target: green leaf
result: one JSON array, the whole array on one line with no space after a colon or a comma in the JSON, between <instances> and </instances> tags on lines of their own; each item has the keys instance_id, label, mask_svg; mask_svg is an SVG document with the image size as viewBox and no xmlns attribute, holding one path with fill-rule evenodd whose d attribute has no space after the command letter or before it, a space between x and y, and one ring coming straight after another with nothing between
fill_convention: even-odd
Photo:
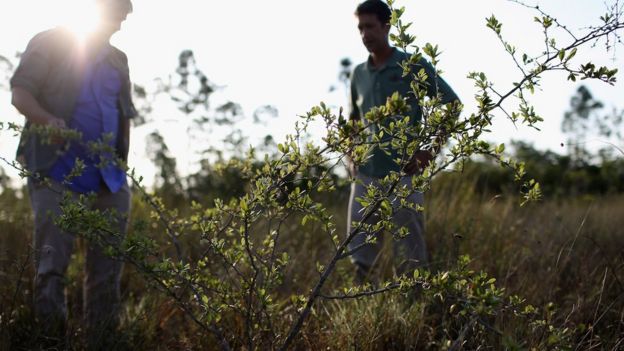
<instances>
[{"instance_id":1,"label":"green leaf","mask_svg":"<svg viewBox=\"0 0 624 351\"><path fill-rule=\"evenodd\" d=\"M502 154L504 152L505 148L505 144L503 142L502 144L498 145L495 150L496 153L498 154Z\"/></svg>"},{"instance_id":2,"label":"green leaf","mask_svg":"<svg viewBox=\"0 0 624 351\"><path fill-rule=\"evenodd\" d=\"M565 60L566 62L573 58L576 54L577 52L577 48L573 48L568 55Z\"/></svg>"},{"instance_id":3,"label":"green leaf","mask_svg":"<svg viewBox=\"0 0 624 351\"><path fill-rule=\"evenodd\" d=\"M498 21L494 15L490 15L492 16L488 18L486 18L487 24L486 24L488 28L492 29L498 35L500 35L502 24Z\"/></svg>"}]
</instances>

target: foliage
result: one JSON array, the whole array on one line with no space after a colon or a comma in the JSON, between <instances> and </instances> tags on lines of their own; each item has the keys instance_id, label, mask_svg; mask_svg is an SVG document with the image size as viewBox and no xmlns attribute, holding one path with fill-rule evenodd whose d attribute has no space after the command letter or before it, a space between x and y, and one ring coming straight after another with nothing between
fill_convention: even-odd
<instances>
[{"instance_id":1,"label":"foliage","mask_svg":"<svg viewBox=\"0 0 624 351\"><path fill-rule=\"evenodd\" d=\"M604 108L604 104L594 98L589 89L584 86L580 86L577 91L576 95L572 97L570 104L570 110L564 114L564 118L562 122L562 131L569 135L567 144L572 161L576 165L590 164L592 160L596 158L589 149L590 138L599 138L597 139L606 145L598 150L598 154L603 162L613 160L614 153L624 156L624 152L618 146L608 141L613 140L617 141L622 140L622 132L624 116L624 111L618 112L614 110L612 113L601 115L598 112Z\"/></svg>"},{"instance_id":2,"label":"foliage","mask_svg":"<svg viewBox=\"0 0 624 351\"><path fill-rule=\"evenodd\" d=\"M547 198L573 198L580 195L593 195L597 196L624 192L624 163L623 159L606 160L598 164L575 164L569 155L563 155L550 151L542 151L537 149L531 144L519 141L512 141L510 150L514 158L525 165L526 173L531 175L540 185L543 196ZM462 167L458 172L469 178L477 179L476 188L483 192L491 195L515 193L518 187L513 185L513 174L507 170L499 167L491 161L485 160L471 160L464 163ZM454 177L452 174L442 174L442 178Z\"/></svg>"},{"instance_id":3,"label":"foliage","mask_svg":"<svg viewBox=\"0 0 624 351\"><path fill-rule=\"evenodd\" d=\"M429 280L449 272L446 282L456 281L458 268L474 271L468 278L486 282L494 276L496 291L503 289L503 298L494 305L497 316L484 318L482 322L502 333L484 332L480 323L466 331L466 350L471 345L488 345L493 349L504 349L504 345L520 344L520 350L546 344L547 329L536 326L535 330L529 328L530 321L545 320L561 332L568 327L564 338L580 349L590 348L615 349L622 330L620 319L623 308L622 258L618 249L624 245L619 229L624 224L618 213L623 204L622 196L558 200L546 199L542 203L518 208L512 195L486 196L475 187L476 180L469 173L436 178L426 203L428 236L433 265L430 273L420 271L421 281L429 273ZM451 314L450 308L460 296L474 302L485 292L492 291L490 285L476 285L448 291L433 285L414 299L407 296L408 290L395 289L377 296L343 300L321 298L294 347L304 349L355 349L368 350L441 349L443 340L453 340L466 324L460 323L455 308ZM131 349L146 350L219 349L214 338L205 334L166 297L146 287L143 277L132 265L128 265L123 279L124 305L121 332ZM7 315L13 302L13 318L3 320L1 341L13 343L7 349L32 348L35 332L29 311L31 266L28 241L32 227L27 199L3 195L0 208L5 210L0 223L3 233L0 244L3 249L1 266L6 275L0 275L0 309ZM317 238L321 223L311 222L302 227L296 222L285 223L283 247L288 253L290 262L275 300L281 311L274 328L284 332L292 320L290 295L305 293L305 284L318 276L308 257L327 257L332 245ZM82 255L78 252L68 278L70 316L80 316L81 307ZM334 279L328 281L326 295L343 294L345 285L351 287L352 268L349 262L340 262ZM344 230L346 190L322 200L335 215L339 231ZM137 196L133 204L133 222L151 223L149 206ZM80 320L70 320L70 336L79 349L81 338ZM158 228L147 234L164 251L168 247ZM241 327L240 320L226 318L221 325L231 330ZM513 301L520 308L516 311L505 309L514 294L525 301ZM184 244L188 258L197 255L192 241ZM472 257L467 266L457 264L459 258L467 253ZM528 304L535 308L534 314L520 314ZM444 301L435 296L436 291L444 295Z\"/></svg>"},{"instance_id":4,"label":"foliage","mask_svg":"<svg viewBox=\"0 0 624 351\"><path fill-rule=\"evenodd\" d=\"M87 196L78 202L66 201L57 225L105 248L108 254L129 264L153 291L158 291L193 324L193 333L223 349L287 349L304 344L301 336L306 322L322 313L323 300L373 299L396 290L414 303L414 311L431 311L429 347L453 350L488 345L492 347L568 349L585 330L556 317L556 306L545 304L544 309L535 308L519 297L506 294L487 273L469 268L470 258L459 255L442 271L416 271L411 275L394 277L377 285L356 286L340 269L352 254L346 247L363 228L370 232L386 231L396 237L404 231L389 220L401 209L422 210L404 200L413 192L429 190L434 176L461 165L476 155L486 156L511 169L522 191L523 205L541 197L540 184L526 177L526 164L504 156L504 145L491 145L483 139L500 109L513 121L535 127L542 120L527 100L544 72L564 70L570 79L597 79L613 84L616 71L587 62L577 69L572 67L576 50L593 41L612 36L624 27L619 7L603 19L604 23L581 36L560 47L549 35L549 28L560 25L548 15L536 18L544 30L546 50L538 56L517 58L516 49L504 40L501 23L493 16L486 20L523 74L508 92L499 92L482 71L468 74L477 89L477 110L467 114L459 103L442 104L439 96L427 96L427 77L424 71L412 72L413 64L425 56L437 69L441 53L436 45L413 46L414 37L406 32L411 25L400 18L405 10L388 1L393 10L392 23L397 32L391 38L397 47L414 53L403 65L405 75L412 77L412 96L393 95L385 104L370 111L363 121L347 120L341 111L332 111L323 102L309 110L295 125L294 132L277 145L277 152L259 159L253 147L243 157L215 161L213 171L238 174L245 185L244 192L225 200L216 197L212 203L193 202L190 206L167 207L161 198L148 194L133 171L128 172L145 205L145 216L133 218L131 233L125 237L111 229L107 213L89 210ZM414 178L410 187L399 187L403 171L393 173L381 180L382 188L371 187L360 200L364 208L363 222L355 222L351 231L341 236L334 203L341 185L332 172L348 156L357 165L363 163L372 147L399 151L398 163L405 165L416 150L428 150L440 157ZM179 84L163 84L164 91L173 95L183 113L196 116L199 107L207 107L211 88L202 72L192 67L192 53L186 52L180 57ZM162 145L154 151L163 161L162 185L173 191L180 190L171 159L157 137L152 138ZM315 121L327 127L321 146L306 139L307 127ZM409 125L407 99L416 99L422 109L422 124ZM290 245L306 238L304 231L320 251L294 251ZM29 132L75 140L78 135L41 128ZM16 330L14 314L25 310L11 308L8 318L2 317L3 330ZM216 116L237 117L236 104L225 104ZM502 106L512 96L517 100L517 112L508 113ZM366 219L377 213L383 220L373 226L366 224ZM580 339L579 343L598 342L593 332ZM529 325L520 331L500 330L507 325ZM200 84L190 93L189 77L197 77ZM372 134L366 124L378 124L378 132ZM206 119L199 115L200 124L218 120ZM41 177L23 170L24 176ZM295 269L307 272L294 274Z\"/></svg>"}]
</instances>

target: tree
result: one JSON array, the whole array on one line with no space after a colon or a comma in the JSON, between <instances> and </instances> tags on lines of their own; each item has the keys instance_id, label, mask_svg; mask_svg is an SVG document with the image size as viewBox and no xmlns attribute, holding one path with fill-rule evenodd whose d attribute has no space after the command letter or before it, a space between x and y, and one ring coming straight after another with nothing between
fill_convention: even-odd
<instances>
[{"instance_id":1,"label":"tree","mask_svg":"<svg viewBox=\"0 0 624 351\"><path fill-rule=\"evenodd\" d=\"M214 175L206 173L212 171L212 164L222 162L228 158L244 158L248 137L239 125L247 118L239 104L232 101L227 101L215 106L212 105L213 95L222 89L209 79L198 66L192 50L183 50L178 56L178 66L173 74L165 78L156 78L156 88L150 91L143 86L135 86L134 93L135 103L138 107L139 115L135 120L135 126L143 126L156 123L160 121L174 119L185 125L188 138L188 152L197 155L200 170L184 179L178 174L176 157L170 153L166 140L166 134L156 130L149 135L145 145L148 156L159 170L155 184L157 188L165 186L161 191L169 194L171 190L179 195L188 190L198 196L201 190L214 189L210 182ZM257 108L253 113L253 125L264 126L272 119L277 117L279 113L277 109L269 104ZM167 100L175 105L179 113L171 116L163 116L152 107L158 100ZM266 151L270 151L272 136L266 135L263 145Z\"/></svg>"},{"instance_id":2,"label":"tree","mask_svg":"<svg viewBox=\"0 0 624 351\"><path fill-rule=\"evenodd\" d=\"M610 113L603 114L604 104L595 98L586 86L582 85L577 89L576 94L571 98L570 105L570 110L565 113L561 126L562 131L568 135L567 147L574 165L579 166L585 165L595 160L599 155L603 162L612 158L614 150L618 149L618 145L608 142L611 140L621 141L623 136L622 131L624 116L624 110L618 113L615 109ZM597 141L608 145L599 149L597 155L590 149L592 141Z\"/></svg>"},{"instance_id":3,"label":"tree","mask_svg":"<svg viewBox=\"0 0 624 351\"><path fill-rule=\"evenodd\" d=\"M10 75L13 71L14 69L14 65L12 61L8 58L4 56L0 55L0 89L4 90L8 90L8 83Z\"/></svg>"}]
</instances>

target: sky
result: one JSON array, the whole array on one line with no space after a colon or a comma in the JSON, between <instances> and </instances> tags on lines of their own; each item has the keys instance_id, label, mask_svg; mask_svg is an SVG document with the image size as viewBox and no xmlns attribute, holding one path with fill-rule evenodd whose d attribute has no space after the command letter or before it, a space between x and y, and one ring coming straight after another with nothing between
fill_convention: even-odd
<instances>
[{"instance_id":1,"label":"sky","mask_svg":"<svg viewBox=\"0 0 624 351\"><path fill-rule=\"evenodd\" d=\"M322 100L332 106L346 106L346 93L340 89L330 91L329 87L338 84L339 61L346 57L357 63L365 61L367 53L361 42L353 12L359 1L343 0L322 0L308 1L274 0L261 1L243 0L217 1L195 0L134 0L134 11L111 41L129 55L132 81L149 87L157 77L165 77L175 70L179 51L193 49L199 66L210 80L220 86L220 99L238 102L249 117L257 107L269 104L277 107L280 116L261 131L246 131L251 134L271 132L279 142L281 136L292 131L296 119ZM473 83L465 77L471 71L484 71L500 90L510 89L512 82L520 79L519 72L492 31L485 27L485 18L494 14L503 24L503 35L522 52L538 55L543 49L541 29L533 20L536 12L505 0L460 1L456 0L419 1L397 0L397 5L407 7L404 19L413 22L412 31L420 46L428 42L439 45L442 51L440 66L444 77L464 102L466 114L475 110ZM36 33L59 24L83 22L87 19L85 4L90 0L3 0L0 6L0 55L11 57L18 51L23 51L28 40ZM566 140L560 131L561 118L579 84L567 82L561 73L551 73L544 78L541 89L531 100L537 111L545 120L540 126L541 132L522 126L516 127L498 114L488 140L507 143L512 139L530 141L538 148L563 152L560 144ZM174 118L162 118L158 123L133 130L130 164L148 179L153 170L145 159L144 137L155 127L162 132L173 154L179 158L182 173L190 171L193 163L188 153L189 143L184 126ZM576 32L598 22L598 17L606 11L602 0L549 0L537 2L541 8ZM624 108L622 81L613 86L597 82L586 82L592 93L608 107ZM577 57L577 64L590 57L594 63L624 69L622 46L615 54L607 52L602 44ZM5 121L24 121L10 105L10 94L0 90L0 120ZM4 131L0 136L0 156L12 159L17 139ZM565 36L558 36L563 44L570 39ZM169 114L170 110L164 109L155 113Z\"/></svg>"}]
</instances>

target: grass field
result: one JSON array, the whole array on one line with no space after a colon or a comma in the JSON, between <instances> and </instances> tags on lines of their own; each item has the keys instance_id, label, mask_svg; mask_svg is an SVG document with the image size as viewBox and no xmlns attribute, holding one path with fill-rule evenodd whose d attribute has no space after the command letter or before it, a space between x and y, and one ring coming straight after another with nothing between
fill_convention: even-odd
<instances>
[{"instance_id":1,"label":"grass field","mask_svg":"<svg viewBox=\"0 0 624 351\"><path fill-rule=\"evenodd\" d=\"M296 349L362 350L515 349L560 349L558 337L566 339L571 350L618 350L624 347L624 194L550 199L520 207L518 198L510 194L487 195L480 192L471 179L447 177L442 181L436 181L426 200L426 225L432 272L443 272L452 268L462 255L470 255L469 268L496 278L496 287L504 290L504 296L517 295L536 308L541 320L560 328L561 334L537 334L531 321L501 313L482 324L480 333L465 336L464 344L453 344L464 329L460 319L447 311L451 306L425 294L412 300L397 292L353 300L319 300L295 345ZM26 199L6 189L0 196L0 347L4 350L27 350L35 347L36 332L31 311L31 284L33 272L30 250L32 226L30 210ZM171 301L150 289L133 267L127 265L122 286L124 303L119 349L146 350L201 350L218 348L213 338L201 332ZM283 310L275 328L285 334L294 314L288 299L294 293L305 293L319 276L314 267L316 261L325 262L330 256L329 244L317 238L318 224L301 225L294 221L287 223L283 244L292 257L283 284L276 295ZM82 256L78 249L68 273L67 287L70 316L68 337L70 349L83 349L84 342L80 319L81 307ZM344 232L348 192L339 190L331 202L339 232ZM353 267L346 261L340 263L336 273L329 282L330 287L350 283ZM149 217L149 211L136 197L134 204L134 218ZM231 331L242 328L240 320L225 315L223 320ZM244 344L232 341L234 348L245 348ZM488 332L488 325L496 332Z\"/></svg>"}]
</instances>

